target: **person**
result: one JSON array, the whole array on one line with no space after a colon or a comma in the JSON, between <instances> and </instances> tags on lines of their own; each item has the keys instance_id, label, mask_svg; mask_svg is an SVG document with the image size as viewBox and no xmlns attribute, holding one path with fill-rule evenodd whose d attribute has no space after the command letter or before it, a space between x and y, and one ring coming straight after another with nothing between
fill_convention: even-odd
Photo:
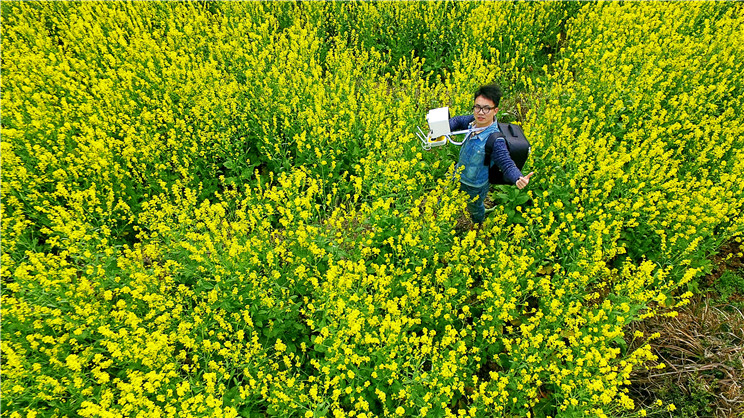
<instances>
[{"instance_id":1,"label":"person","mask_svg":"<svg viewBox=\"0 0 744 418\"><path fill-rule=\"evenodd\" d=\"M460 190L464 192L469 196L468 207L472 220L476 227L483 223L485 216L485 199L489 189L489 167L484 164L486 141L491 134L500 132L496 118L499 103L502 96L501 88L496 84L488 84L478 88L474 95L473 115L455 116L449 120L450 128L452 132L471 129L462 143L456 170L462 169L460 176ZM500 137L494 143L491 165L496 165L502 172L506 181L522 189L528 185L533 172L525 176L510 157L504 138Z\"/></svg>"}]
</instances>

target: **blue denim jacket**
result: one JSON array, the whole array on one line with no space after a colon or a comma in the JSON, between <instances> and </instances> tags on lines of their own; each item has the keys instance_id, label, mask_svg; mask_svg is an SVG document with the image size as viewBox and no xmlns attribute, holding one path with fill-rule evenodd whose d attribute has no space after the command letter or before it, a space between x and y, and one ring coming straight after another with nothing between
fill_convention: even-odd
<instances>
[{"instance_id":1,"label":"blue denim jacket","mask_svg":"<svg viewBox=\"0 0 744 418\"><path fill-rule=\"evenodd\" d=\"M464 167L460 180L463 184L473 187L481 187L488 183L489 169L484 163L486 141L489 135L499 131L498 125L495 121L491 126L476 134L468 134L460 150L458 163L455 168ZM490 165L497 165L504 175L504 179L513 185L523 175L511 159L504 138L500 138L495 142ZM472 127L474 120L474 115L463 115L451 118L449 122L451 131L463 130Z\"/></svg>"}]
</instances>

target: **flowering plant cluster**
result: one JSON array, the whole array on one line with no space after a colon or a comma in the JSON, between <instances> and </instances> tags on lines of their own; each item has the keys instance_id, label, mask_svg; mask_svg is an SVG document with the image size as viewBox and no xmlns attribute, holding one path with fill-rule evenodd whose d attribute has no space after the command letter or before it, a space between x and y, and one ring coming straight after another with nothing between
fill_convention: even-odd
<instances>
[{"instance_id":1,"label":"flowering plant cluster","mask_svg":"<svg viewBox=\"0 0 744 418\"><path fill-rule=\"evenodd\" d=\"M417 416L426 417L614 416L638 412L627 392L631 372L655 357L646 343L652 335L626 335L627 324L686 304L710 258L724 242L742 242L744 198L744 59L744 15L738 3L400 2L3 2L2 117L2 417L242 416L337 417ZM457 228L468 202L452 179L454 150L423 151L413 133L428 108L449 106L455 114L468 112L476 86L498 80L506 89L501 117L520 120L534 148L527 168L536 174L525 191L508 190L479 231Z\"/></svg>"}]
</instances>

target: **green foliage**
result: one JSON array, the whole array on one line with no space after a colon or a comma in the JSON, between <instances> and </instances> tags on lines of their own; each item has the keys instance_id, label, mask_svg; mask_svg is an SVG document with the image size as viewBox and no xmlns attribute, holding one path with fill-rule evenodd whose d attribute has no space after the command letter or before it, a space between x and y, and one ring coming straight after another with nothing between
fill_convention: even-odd
<instances>
[{"instance_id":1,"label":"green foliage","mask_svg":"<svg viewBox=\"0 0 744 418\"><path fill-rule=\"evenodd\" d=\"M635 347L624 342L627 324L657 314L661 306L680 308L719 245L744 234L744 151L741 121L742 55L740 6L709 3L447 2L406 3L386 2L3 2L2 230L2 415L85 416L118 415L227 416L504 416L604 416L634 407L624 391L631 371L654 359L646 336ZM501 186L493 196L497 205L479 232L454 228L467 202L451 176L457 149L423 151L412 133L430 107L449 106L455 115L469 111L475 87L494 80L503 83L507 94L500 117L522 123L534 149L526 169L536 172L527 190Z\"/></svg>"},{"instance_id":2,"label":"green foliage","mask_svg":"<svg viewBox=\"0 0 744 418\"><path fill-rule=\"evenodd\" d=\"M744 271L740 270L725 270L716 283L716 288L721 302L728 303L737 306L741 309L744 305L744 300L740 300L744 295Z\"/></svg>"}]
</instances>

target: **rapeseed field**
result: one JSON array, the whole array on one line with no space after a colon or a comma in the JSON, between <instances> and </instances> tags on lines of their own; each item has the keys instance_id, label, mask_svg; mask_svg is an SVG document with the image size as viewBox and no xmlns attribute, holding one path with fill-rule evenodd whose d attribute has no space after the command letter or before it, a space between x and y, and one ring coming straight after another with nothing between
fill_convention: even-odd
<instances>
[{"instance_id":1,"label":"rapeseed field","mask_svg":"<svg viewBox=\"0 0 744 418\"><path fill-rule=\"evenodd\" d=\"M744 195L744 9L735 2L2 2L2 417L417 417L622 417L674 411L675 404L663 404L655 411L640 409L629 396L630 374L653 360L652 335L627 334L628 324L653 316L670 315L687 303L723 243L742 247ZM479 231L467 228L466 199L451 178L458 149L452 145L425 152L415 134L429 109L448 106L454 114L468 114L477 86L498 81L505 91L498 119L522 124L533 148L525 170L536 172L528 187L492 186L495 208Z\"/></svg>"}]
</instances>

